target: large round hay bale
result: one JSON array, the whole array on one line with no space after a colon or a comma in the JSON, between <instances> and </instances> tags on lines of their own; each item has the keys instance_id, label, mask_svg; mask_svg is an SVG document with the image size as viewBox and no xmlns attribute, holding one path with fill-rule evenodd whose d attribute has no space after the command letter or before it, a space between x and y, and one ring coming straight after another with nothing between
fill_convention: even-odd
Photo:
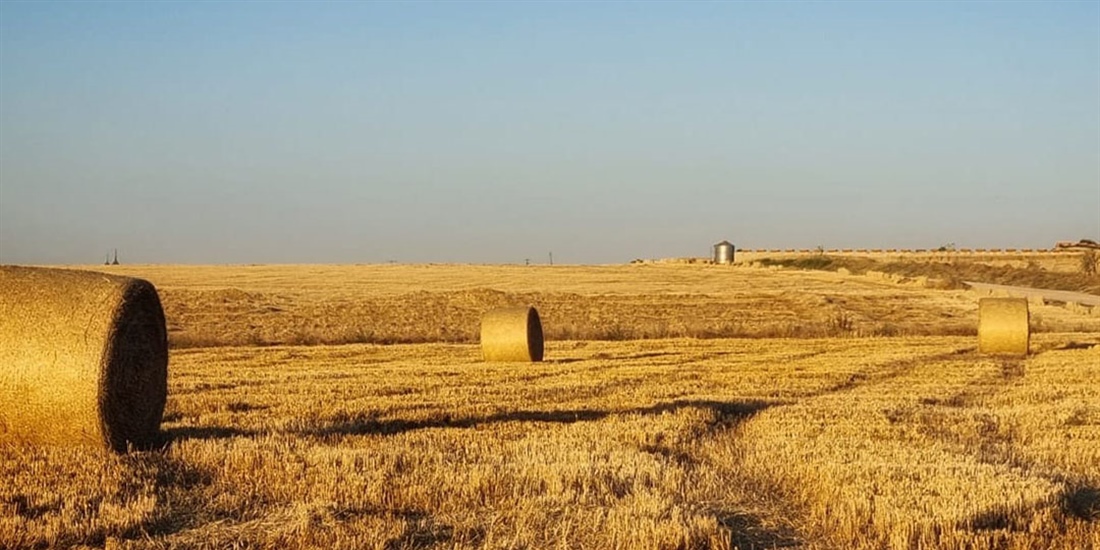
<instances>
[{"instance_id":1,"label":"large round hay bale","mask_svg":"<svg viewBox=\"0 0 1100 550\"><path fill-rule=\"evenodd\" d=\"M544 345L542 328L538 312L532 307L513 307L492 310L484 314L481 322L480 339L484 360L489 361L512 362L537 362L543 359Z\"/></svg>"},{"instance_id":2,"label":"large round hay bale","mask_svg":"<svg viewBox=\"0 0 1100 550\"><path fill-rule=\"evenodd\" d=\"M986 354L1027 355L1029 348L1029 316L1028 301L1024 298L982 298L979 302L979 352Z\"/></svg>"},{"instance_id":3,"label":"large round hay bale","mask_svg":"<svg viewBox=\"0 0 1100 550\"><path fill-rule=\"evenodd\" d=\"M86 271L0 266L0 442L98 445L120 452L132 448L146 448L157 441L167 394L167 334L163 310L154 286L147 281Z\"/></svg>"}]
</instances>

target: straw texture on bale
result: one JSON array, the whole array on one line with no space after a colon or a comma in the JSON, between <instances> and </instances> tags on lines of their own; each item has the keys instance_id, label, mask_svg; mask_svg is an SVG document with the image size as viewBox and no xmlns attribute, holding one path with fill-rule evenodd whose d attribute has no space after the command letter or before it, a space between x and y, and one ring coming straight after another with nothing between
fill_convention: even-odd
<instances>
[{"instance_id":1,"label":"straw texture on bale","mask_svg":"<svg viewBox=\"0 0 1100 550\"><path fill-rule=\"evenodd\" d=\"M155 288L147 281L86 271L0 266L0 442L100 446L119 452L132 448L146 448L156 443L167 395L167 334L163 310Z\"/></svg>"},{"instance_id":2,"label":"straw texture on bale","mask_svg":"<svg viewBox=\"0 0 1100 550\"><path fill-rule=\"evenodd\" d=\"M1029 311L1027 298L982 298L979 302L979 352L986 354L1011 355L1027 355L1029 348Z\"/></svg>"},{"instance_id":3,"label":"straw texture on bale","mask_svg":"<svg viewBox=\"0 0 1100 550\"><path fill-rule=\"evenodd\" d=\"M539 316L534 307L515 307L491 310L483 315L481 323L480 339L483 356L486 361L509 362L542 362L544 349L543 332Z\"/></svg>"}]
</instances>

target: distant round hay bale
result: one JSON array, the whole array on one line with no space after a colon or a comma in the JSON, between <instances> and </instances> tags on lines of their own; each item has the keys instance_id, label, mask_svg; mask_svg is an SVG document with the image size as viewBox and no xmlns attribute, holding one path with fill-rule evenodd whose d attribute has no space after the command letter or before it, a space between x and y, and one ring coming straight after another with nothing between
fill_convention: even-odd
<instances>
[{"instance_id":1,"label":"distant round hay bale","mask_svg":"<svg viewBox=\"0 0 1100 550\"><path fill-rule=\"evenodd\" d=\"M491 310L484 314L481 321L480 340L485 361L508 362L542 362L544 349L543 332L538 312L532 307L513 307Z\"/></svg>"},{"instance_id":2,"label":"distant round hay bale","mask_svg":"<svg viewBox=\"0 0 1100 550\"><path fill-rule=\"evenodd\" d=\"M119 452L132 448L146 448L156 443L167 395L167 334L164 314L155 287L147 281L86 271L0 266L0 442L101 446Z\"/></svg>"},{"instance_id":3,"label":"distant round hay bale","mask_svg":"<svg viewBox=\"0 0 1100 550\"><path fill-rule=\"evenodd\" d=\"M979 302L979 352L984 354L1027 355L1029 348L1029 312L1027 298L982 298Z\"/></svg>"}]
</instances>

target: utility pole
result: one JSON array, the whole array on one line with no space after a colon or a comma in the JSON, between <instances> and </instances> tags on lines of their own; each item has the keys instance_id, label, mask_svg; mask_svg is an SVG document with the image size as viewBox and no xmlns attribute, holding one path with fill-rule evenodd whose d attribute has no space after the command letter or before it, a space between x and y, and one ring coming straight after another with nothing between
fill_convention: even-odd
<instances>
[{"instance_id":1,"label":"utility pole","mask_svg":"<svg viewBox=\"0 0 1100 550\"><path fill-rule=\"evenodd\" d=\"M553 263L553 254L551 250L549 253L549 263L552 267Z\"/></svg>"}]
</instances>

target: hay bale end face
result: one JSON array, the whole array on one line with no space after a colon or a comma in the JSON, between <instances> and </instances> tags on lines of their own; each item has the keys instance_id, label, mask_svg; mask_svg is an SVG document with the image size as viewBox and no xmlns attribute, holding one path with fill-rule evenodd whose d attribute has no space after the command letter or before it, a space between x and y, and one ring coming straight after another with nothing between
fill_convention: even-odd
<instances>
[{"instance_id":1,"label":"hay bale end face","mask_svg":"<svg viewBox=\"0 0 1100 550\"><path fill-rule=\"evenodd\" d=\"M984 298L979 301L979 352L984 354L1005 355L1028 355L1030 334L1028 301L1024 298Z\"/></svg>"},{"instance_id":2,"label":"hay bale end face","mask_svg":"<svg viewBox=\"0 0 1100 550\"><path fill-rule=\"evenodd\" d=\"M155 445L160 439L159 428L167 396L167 333L163 310L155 288L147 281L86 271L0 266L0 442L101 446L118 452Z\"/></svg>"},{"instance_id":3,"label":"hay bale end face","mask_svg":"<svg viewBox=\"0 0 1100 550\"><path fill-rule=\"evenodd\" d=\"M534 307L515 307L492 310L484 314L481 322L480 339L483 356L486 361L505 362L542 362L544 349L543 332L539 316Z\"/></svg>"}]
</instances>

